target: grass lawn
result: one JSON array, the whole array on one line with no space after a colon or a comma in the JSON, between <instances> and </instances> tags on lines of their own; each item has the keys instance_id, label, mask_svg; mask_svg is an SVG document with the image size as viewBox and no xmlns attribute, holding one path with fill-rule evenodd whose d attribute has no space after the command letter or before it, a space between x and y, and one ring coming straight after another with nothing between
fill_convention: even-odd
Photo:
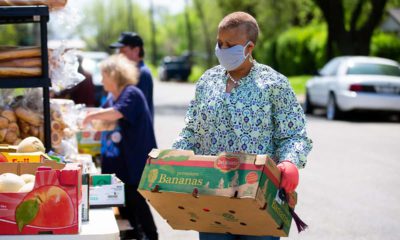
<instances>
[{"instance_id":1,"label":"grass lawn","mask_svg":"<svg viewBox=\"0 0 400 240\"><path fill-rule=\"evenodd\" d=\"M288 78L293 89L297 96L298 95L304 95L305 93L305 85L307 81L308 80L313 76L307 75L302 75L300 76L294 76L288 77Z\"/></svg>"}]
</instances>

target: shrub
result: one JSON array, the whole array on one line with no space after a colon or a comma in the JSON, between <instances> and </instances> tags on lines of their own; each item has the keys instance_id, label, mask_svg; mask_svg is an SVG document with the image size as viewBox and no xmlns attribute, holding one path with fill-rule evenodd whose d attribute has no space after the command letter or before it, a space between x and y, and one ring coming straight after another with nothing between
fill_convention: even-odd
<instances>
[{"instance_id":1,"label":"shrub","mask_svg":"<svg viewBox=\"0 0 400 240\"><path fill-rule=\"evenodd\" d=\"M400 38L395 34L379 32L375 34L372 38L370 50L370 55L382 57L392 59L398 61L400 61Z\"/></svg>"},{"instance_id":2,"label":"shrub","mask_svg":"<svg viewBox=\"0 0 400 240\"><path fill-rule=\"evenodd\" d=\"M308 74L314 72L314 70L320 68L325 62L325 60L326 27L323 25L312 25L302 28L295 27L290 29L279 36L277 40L276 49L276 55L277 67L283 74L291 76L291 75Z\"/></svg>"}]
</instances>

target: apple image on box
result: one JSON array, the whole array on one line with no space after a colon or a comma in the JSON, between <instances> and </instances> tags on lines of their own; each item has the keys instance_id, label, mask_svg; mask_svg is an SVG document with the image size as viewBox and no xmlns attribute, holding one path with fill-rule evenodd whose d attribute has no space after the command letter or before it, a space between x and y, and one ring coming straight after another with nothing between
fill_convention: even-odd
<instances>
[{"instance_id":1,"label":"apple image on box","mask_svg":"<svg viewBox=\"0 0 400 240\"><path fill-rule=\"evenodd\" d=\"M0 162L8 162L6 158L3 154L0 153Z\"/></svg>"},{"instance_id":2,"label":"apple image on box","mask_svg":"<svg viewBox=\"0 0 400 240\"><path fill-rule=\"evenodd\" d=\"M37 188L27 194L21 203L16 207L16 222L17 222L19 231L21 231L25 225L30 225L44 227L64 227L73 224L74 218L74 207L71 199L65 190L57 186L43 186L38 188Z\"/></svg>"}]
</instances>

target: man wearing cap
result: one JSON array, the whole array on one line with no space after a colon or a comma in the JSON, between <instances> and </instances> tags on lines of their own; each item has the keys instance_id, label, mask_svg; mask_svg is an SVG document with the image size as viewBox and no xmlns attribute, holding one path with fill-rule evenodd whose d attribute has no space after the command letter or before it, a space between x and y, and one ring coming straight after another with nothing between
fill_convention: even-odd
<instances>
[{"instance_id":1,"label":"man wearing cap","mask_svg":"<svg viewBox=\"0 0 400 240\"><path fill-rule=\"evenodd\" d=\"M122 32L117 42L110 45L110 48L115 49L119 49L119 52L125 55L129 59L138 63L138 67L140 72L139 81L137 86L143 93L147 101L148 106L153 120L154 122L154 116L153 93L153 81L151 73L148 67L144 63L143 59L145 54L143 46L143 41L141 37L137 33L133 32Z\"/></svg>"}]
</instances>

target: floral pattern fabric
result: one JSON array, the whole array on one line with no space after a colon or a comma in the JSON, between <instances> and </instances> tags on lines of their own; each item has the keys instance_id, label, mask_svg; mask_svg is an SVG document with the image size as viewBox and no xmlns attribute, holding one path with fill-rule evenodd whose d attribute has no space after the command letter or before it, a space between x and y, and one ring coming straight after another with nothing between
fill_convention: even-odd
<instances>
[{"instance_id":1,"label":"floral pattern fabric","mask_svg":"<svg viewBox=\"0 0 400 240\"><path fill-rule=\"evenodd\" d=\"M267 66L254 61L254 65L247 76L240 80L240 85L233 89L230 93L226 93L227 73L223 67L217 66L205 72L199 80L196 87L195 99L191 102L185 118L186 125L172 146L177 149L193 150L195 154L210 155L216 155L222 152L243 152L253 154L266 154L272 157L277 163L286 160L293 162L299 168L303 168L307 162L306 157L312 147L312 142L306 135L305 122L305 116L286 77Z\"/></svg>"}]
</instances>

